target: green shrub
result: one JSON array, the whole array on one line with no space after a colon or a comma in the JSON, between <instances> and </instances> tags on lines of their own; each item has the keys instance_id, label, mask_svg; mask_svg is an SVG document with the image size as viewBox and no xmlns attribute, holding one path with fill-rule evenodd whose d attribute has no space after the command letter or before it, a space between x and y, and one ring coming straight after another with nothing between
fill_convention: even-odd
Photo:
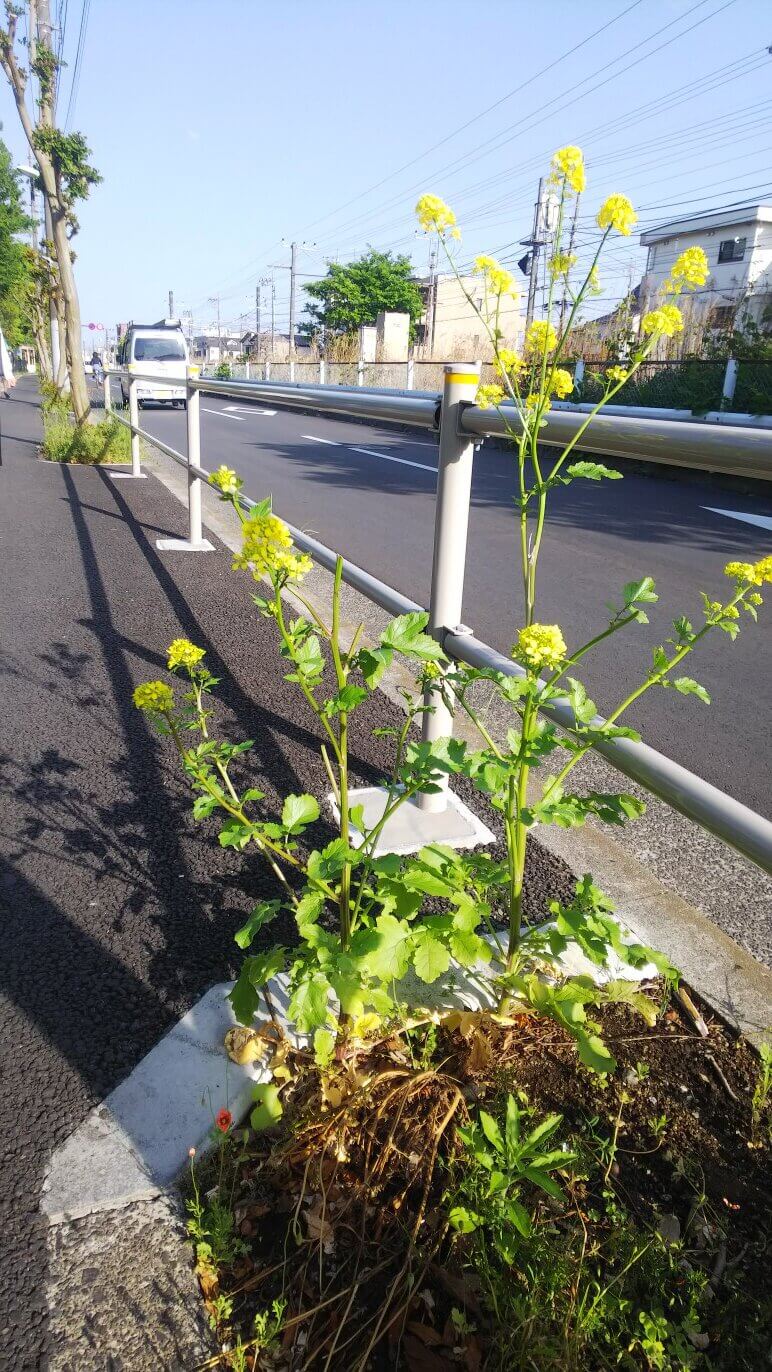
<instances>
[{"instance_id":1,"label":"green shrub","mask_svg":"<svg viewBox=\"0 0 772 1372\"><path fill-rule=\"evenodd\" d=\"M229 362L220 362L216 368L215 367L214 376L217 379L231 379L231 368Z\"/></svg>"},{"instance_id":2,"label":"green shrub","mask_svg":"<svg viewBox=\"0 0 772 1372\"><path fill-rule=\"evenodd\" d=\"M50 461L69 462L92 465L104 462L130 462L130 432L114 418L109 416L94 424L75 425L66 408L58 402L51 402L44 410L44 436L42 448L43 456Z\"/></svg>"}]
</instances>

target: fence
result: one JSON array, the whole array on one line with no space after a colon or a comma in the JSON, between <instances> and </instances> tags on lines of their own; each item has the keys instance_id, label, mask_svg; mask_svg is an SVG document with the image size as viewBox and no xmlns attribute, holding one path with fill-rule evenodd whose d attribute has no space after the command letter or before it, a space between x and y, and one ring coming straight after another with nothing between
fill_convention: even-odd
<instances>
[{"instance_id":1,"label":"fence","mask_svg":"<svg viewBox=\"0 0 772 1372\"><path fill-rule=\"evenodd\" d=\"M643 362L632 379L618 392L617 403L626 407L676 410L700 416L729 410L753 416L772 415L772 359L732 359L726 360L685 359L676 361L658 360ZM383 363L307 361L280 362L266 361L230 364L230 378L279 383L328 384L352 387L430 390L442 390L445 363L411 359L400 363ZM576 390L571 402L597 403L603 394L605 369L611 364L605 359L589 359L566 364L576 378ZM481 380L487 383L497 380L492 363L482 365ZM213 376L216 369L206 367L203 374Z\"/></svg>"},{"instance_id":2,"label":"fence","mask_svg":"<svg viewBox=\"0 0 772 1372\"><path fill-rule=\"evenodd\" d=\"M110 374L129 379L129 419L117 412L116 418L131 429L132 474L140 477L140 434L187 470L189 499L189 549L203 547L201 484L213 484L200 459L200 393L266 401L284 406L405 423L439 432L439 457L429 626L452 659L517 677L525 675L521 667L474 637L462 624L462 600L474 445L481 436L504 433L504 418L495 411L482 410L474 404L480 370L461 372L446 366L442 394L395 395L386 391L217 380L190 375L187 384L187 456L139 428L138 381L159 385L158 378L113 371L105 377L105 406L111 409ZM625 739L601 740L596 749L621 772L772 874L772 823L645 744ZM722 448L737 442L737 432L712 427L599 416L591 422L588 440L596 426L610 424L630 436L630 426L673 430L672 441L676 446L697 428L705 430L698 444ZM343 579L351 586L394 615L423 608L356 565L343 560ZM297 546L327 570L334 570L338 554L290 525ZM558 428L547 441L563 445L586 416L565 413L551 415L547 429ZM423 736L431 740L452 730L452 719L442 708L423 715ZM577 724L569 703L559 699L546 706L543 712L570 734ZM766 444L766 461L772 466L772 437L762 432L746 431L748 442ZM445 793L423 798L424 809L436 809L447 803ZM506 421L516 424L514 410ZM703 453L702 466L710 465Z\"/></svg>"}]
</instances>

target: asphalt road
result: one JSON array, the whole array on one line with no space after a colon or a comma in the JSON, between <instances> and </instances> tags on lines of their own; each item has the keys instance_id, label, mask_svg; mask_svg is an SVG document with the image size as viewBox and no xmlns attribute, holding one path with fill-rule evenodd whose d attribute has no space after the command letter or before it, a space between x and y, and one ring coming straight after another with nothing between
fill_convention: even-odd
<instances>
[{"instance_id":1,"label":"asphalt road","mask_svg":"<svg viewBox=\"0 0 772 1372\"><path fill-rule=\"evenodd\" d=\"M648 573L656 579L661 601L651 608L649 628L633 626L594 652L582 676L600 710L607 712L638 682L650 664L650 647L667 637L673 617L683 613L700 623L700 589L715 597L727 590L722 568L729 558L751 560L772 551L772 491L744 495L698 473L687 479L628 472L622 482L577 482L551 493L549 522L540 563L538 615L543 622L559 622L570 645L585 641L605 626L605 602L619 597L623 583ZM428 604L437 459L436 444L429 432L415 437L378 424L368 425L202 395L202 462L211 469L223 461L241 472L248 496L272 495L277 512L409 596ZM766 717L772 668L769 604L755 627L750 619L736 642L717 631L685 668L709 689L712 705L665 690L650 693L628 716L646 741L758 811L772 811ZM485 446L476 455L463 618L479 637L506 652L522 619L512 500L515 489L513 463L504 451ZM162 406L142 410L142 427L184 452L185 415ZM764 528L712 511L716 509L762 517Z\"/></svg>"}]
</instances>

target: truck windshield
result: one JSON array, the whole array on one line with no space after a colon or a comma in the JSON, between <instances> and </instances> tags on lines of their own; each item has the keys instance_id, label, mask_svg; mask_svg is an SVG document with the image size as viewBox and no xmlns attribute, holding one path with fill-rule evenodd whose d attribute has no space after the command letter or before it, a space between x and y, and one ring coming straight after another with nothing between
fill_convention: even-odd
<instances>
[{"instance_id":1,"label":"truck windshield","mask_svg":"<svg viewBox=\"0 0 772 1372\"><path fill-rule=\"evenodd\" d=\"M139 337L134 340L134 361L152 361L157 362L185 360L185 352L182 340L173 336L167 337Z\"/></svg>"}]
</instances>

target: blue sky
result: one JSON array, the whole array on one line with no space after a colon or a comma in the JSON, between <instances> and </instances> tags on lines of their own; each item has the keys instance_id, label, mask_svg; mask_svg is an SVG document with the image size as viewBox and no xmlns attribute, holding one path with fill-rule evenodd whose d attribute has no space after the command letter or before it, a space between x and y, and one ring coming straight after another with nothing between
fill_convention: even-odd
<instances>
[{"instance_id":1,"label":"blue sky","mask_svg":"<svg viewBox=\"0 0 772 1372\"><path fill-rule=\"evenodd\" d=\"M253 323L255 281L289 258L289 239L303 240L302 271L323 274L327 259L354 257L369 244L409 252L418 270L427 268L428 242L416 233L412 208L421 188L438 192L454 206L464 230L462 257L487 250L512 259L530 226L538 177L554 147L576 141L585 148L590 183L581 208L578 243L590 251L592 209L611 191L624 190L640 208L642 226L688 210L772 195L770 10L766 0L510 0L393 0L375 6L346 0L196 0L92 0L72 126L84 131L105 180L80 209L77 267L84 322L160 317L172 288L177 309L192 308L198 326L214 319L209 297L220 294L223 321ZM635 238L618 244L604 274L604 301L620 294L629 272L639 280L643 257ZM68 101L83 0L68 0L60 115ZM1 134L19 161L26 159L15 110L4 80L0 94ZM277 327L287 327L288 273L276 270ZM62 0L51 0L56 19Z\"/></svg>"}]
</instances>

